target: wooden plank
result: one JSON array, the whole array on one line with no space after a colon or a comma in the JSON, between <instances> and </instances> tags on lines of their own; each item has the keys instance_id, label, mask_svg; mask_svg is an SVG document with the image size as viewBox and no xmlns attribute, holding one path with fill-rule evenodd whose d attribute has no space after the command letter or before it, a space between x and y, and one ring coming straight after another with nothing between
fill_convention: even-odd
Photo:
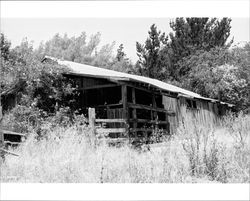
<instances>
[{"instance_id":1,"label":"wooden plank","mask_svg":"<svg viewBox=\"0 0 250 201\"><path fill-rule=\"evenodd\" d=\"M4 134L13 135L26 136L26 134L14 132L12 131L2 130L0 131Z\"/></svg>"},{"instance_id":2,"label":"wooden plank","mask_svg":"<svg viewBox=\"0 0 250 201\"><path fill-rule=\"evenodd\" d=\"M151 112L152 115L152 111L153 111L153 118L151 118L151 119L156 121L155 126L156 129L158 129L158 115L156 111L155 110L152 110ZM152 94L152 97L153 109L157 109L156 101L155 98L155 94Z\"/></svg>"},{"instance_id":3,"label":"wooden plank","mask_svg":"<svg viewBox=\"0 0 250 201\"><path fill-rule=\"evenodd\" d=\"M126 128L96 128L96 132L99 133L125 133L126 132Z\"/></svg>"},{"instance_id":4,"label":"wooden plank","mask_svg":"<svg viewBox=\"0 0 250 201\"><path fill-rule=\"evenodd\" d=\"M122 85L122 102L124 111L124 115L123 118L126 119L128 118L127 113L127 86L126 85Z\"/></svg>"},{"instance_id":5,"label":"wooden plank","mask_svg":"<svg viewBox=\"0 0 250 201\"><path fill-rule=\"evenodd\" d=\"M92 142L95 146L96 142L96 138L95 131L95 108L90 108L88 109L88 113L89 121L90 131Z\"/></svg>"},{"instance_id":6,"label":"wooden plank","mask_svg":"<svg viewBox=\"0 0 250 201\"><path fill-rule=\"evenodd\" d=\"M116 103L118 104L113 104L101 105L95 106L99 108L105 107L103 108L107 107L105 108L112 107L118 107L124 105L121 103Z\"/></svg>"},{"instance_id":7,"label":"wooden plank","mask_svg":"<svg viewBox=\"0 0 250 201\"><path fill-rule=\"evenodd\" d=\"M144 132L152 132L156 129L148 128L139 128L133 129L135 128L130 128L130 131L133 132L141 131ZM160 129L161 131L165 132L168 130L164 129Z\"/></svg>"},{"instance_id":8,"label":"wooden plank","mask_svg":"<svg viewBox=\"0 0 250 201\"><path fill-rule=\"evenodd\" d=\"M162 95L164 94L170 97L177 98L178 94L177 92L172 92L165 90L160 89L156 87L150 87L150 89L144 87L136 84L137 83L131 84L131 81L130 83L126 83L127 86L141 90L151 93L156 93L154 94ZM119 83L124 83L126 82L122 82L122 81Z\"/></svg>"},{"instance_id":9,"label":"wooden plank","mask_svg":"<svg viewBox=\"0 0 250 201\"><path fill-rule=\"evenodd\" d=\"M1 148L4 144L4 136L1 130L0 131L0 146Z\"/></svg>"},{"instance_id":10,"label":"wooden plank","mask_svg":"<svg viewBox=\"0 0 250 201\"><path fill-rule=\"evenodd\" d=\"M116 87L119 85L115 84L106 84L102 85L97 85L91 86L80 88L77 89L79 90L83 90L96 89L105 88Z\"/></svg>"},{"instance_id":11,"label":"wooden plank","mask_svg":"<svg viewBox=\"0 0 250 201\"><path fill-rule=\"evenodd\" d=\"M126 85L132 88L134 88L145 91L151 93L152 93L152 92L160 95L161 94L160 89L159 89L156 87L152 88L151 86L150 89L146 88L144 84L144 86L139 85L134 82L134 84L131 84L131 81L130 83L126 83Z\"/></svg>"},{"instance_id":12,"label":"wooden plank","mask_svg":"<svg viewBox=\"0 0 250 201\"><path fill-rule=\"evenodd\" d=\"M127 85L122 85L121 90L122 101L123 107L123 119L126 119L126 124L128 125L129 116L128 113L128 109L127 94ZM128 133L129 136L128 130L128 126L126 126L126 131L124 132Z\"/></svg>"},{"instance_id":13,"label":"wooden plank","mask_svg":"<svg viewBox=\"0 0 250 201\"><path fill-rule=\"evenodd\" d=\"M139 109L152 110L154 111L167 113L169 115L175 115L175 112L163 109L164 108L154 108L150 106L137 104L129 103L128 102L128 107L133 108Z\"/></svg>"},{"instance_id":14,"label":"wooden plank","mask_svg":"<svg viewBox=\"0 0 250 201\"><path fill-rule=\"evenodd\" d=\"M137 128L133 129L135 128L130 128L130 131L135 132L141 131L144 132L151 132L155 130L151 128Z\"/></svg>"},{"instance_id":15,"label":"wooden plank","mask_svg":"<svg viewBox=\"0 0 250 201\"><path fill-rule=\"evenodd\" d=\"M133 104L136 104L136 101L135 88L132 88L132 100ZM137 113L136 108L133 108L132 114L132 118L135 119L137 119ZM133 121L133 128L136 129L137 127L137 121ZM135 133L134 133L136 137L137 135L136 131Z\"/></svg>"},{"instance_id":16,"label":"wooden plank","mask_svg":"<svg viewBox=\"0 0 250 201\"><path fill-rule=\"evenodd\" d=\"M107 123L126 123L126 120L124 119L96 119L95 122L98 123L102 122Z\"/></svg>"},{"instance_id":17,"label":"wooden plank","mask_svg":"<svg viewBox=\"0 0 250 201\"><path fill-rule=\"evenodd\" d=\"M8 154L16 156L18 156L20 155L13 152L6 150L2 148L0 148L0 151L5 153Z\"/></svg>"},{"instance_id":18,"label":"wooden plank","mask_svg":"<svg viewBox=\"0 0 250 201\"><path fill-rule=\"evenodd\" d=\"M169 122L167 121L159 121L155 120L141 119L131 119L128 121L133 122L144 123L148 123L157 124L155 123L160 124L166 124Z\"/></svg>"},{"instance_id":19,"label":"wooden plank","mask_svg":"<svg viewBox=\"0 0 250 201\"><path fill-rule=\"evenodd\" d=\"M1 102L0 103L0 122L3 116L2 113L2 109Z\"/></svg>"},{"instance_id":20,"label":"wooden plank","mask_svg":"<svg viewBox=\"0 0 250 201\"><path fill-rule=\"evenodd\" d=\"M1 129L0 128L0 143L0 147L4 146L3 142L4 140L4 135ZM0 97L0 127L1 128L1 124L3 116L2 111L1 94Z\"/></svg>"},{"instance_id":21,"label":"wooden plank","mask_svg":"<svg viewBox=\"0 0 250 201\"><path fill-rule=\"evenodd\" d=\"M12 145L17 144L15 145L23 144L20 142L16 142L8 141L4 141L4 144L14 144Z\"/></svg>"},{"instance_id":22,"label":"wooden plank","mask_svg":"<svg viewBox=\"0 0 250 201\"><path fill-rule=\"evenodd\" d=\"M109 143L120 143L120 142L124 143L129 142L128 138L106 138L102 140Z\"/></svg>"}]
</instances>

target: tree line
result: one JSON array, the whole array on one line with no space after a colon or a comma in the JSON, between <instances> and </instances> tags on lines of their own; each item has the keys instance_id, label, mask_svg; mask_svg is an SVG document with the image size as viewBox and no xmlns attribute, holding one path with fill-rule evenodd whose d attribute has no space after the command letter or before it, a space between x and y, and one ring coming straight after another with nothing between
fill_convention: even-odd
<instances>
[{"instance_id":1,"label":"tree line","mask_svg":"<svg viewBox=\"0 0 250 201\"><path fill-rule=\"evenodd\" d=\"M249 41L242 47L232 47L233 39L228 41L230 35L231 25L231 19L227 18L218 19L216 18L176 18L170 22L171 32L167 34L160 31L154 23L148 31L148 36L143 44L136 42L135 47L137 52L138 60L134 65L124 51L124 47L122 43L113 55L115 43L107 44L99 48L102 34L98 33L92 35L88 38L85 32L76 37L69 37L66 33L62 36L57 34L49 40L40 44L38 48L34 48L32 43L25 39L17 46L12 48L11 43L5 35L1 33L0 43L1 53L1 91L5 91L22 81L25 82L25 89L21 95L22 103L28 105L35 105L46 110L53 110L55 103L59 101L61 105L65 104L64 99L69 97L69 94L77 95L69 83L63 82L64 78L60 76L62 71L67 70L60 67L55 68L55 64L47 64L41 63L41 59L46 55L52 56L57 58L91 65L123 72L146 76L164 81L198 93L204 96L235 104L237 110L249 111L250 103L250 45ZM73 108L73 101L67 101Z\"/></svg>"}]
</instances>

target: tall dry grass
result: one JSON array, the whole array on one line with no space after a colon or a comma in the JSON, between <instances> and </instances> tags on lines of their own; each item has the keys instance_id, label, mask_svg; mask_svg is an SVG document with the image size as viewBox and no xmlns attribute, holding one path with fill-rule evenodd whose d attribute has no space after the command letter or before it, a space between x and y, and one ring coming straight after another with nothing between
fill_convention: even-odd
<instances>
[{"instance_id":1,"label":"tall dry grass","mask_svg":"<svg viewBox=\"0 0 250 201\"><path fill-rule=\"evenodd\" d=\"M178 137L189 160L189 165L192 176L199 177L201 178L205 175L211 180L225 183L230 182L250 182L250 176L249 174L250 170L250 116L240 114L236 117L231 114L220 120L220 126L210 125L198 125L191 119L186 119L184 124L178 128Z\"/></svg>"},{"instance_id":2,"label":"tall dry grass","mask_svg":"<svg viewBox=\"0 0 250 201\"><path fill-rule=\"evenodd\" d=\"M209 182L222 182L227 183L250 182L249 172L250 168L249 147L250 127L249 129L250 116L242 116L236 117L228 117L223 120L220 127L215 129L213 126L207 127L198 125L194 122L186 122L179 128L177 134L168 139L161 147L151 147L150 150L138 151L127 145L121 147L109 146L104 143L94 147L88 134L89 132L87 127L83 127L79 128L79 124L64 128L60 127L54 128L48 131L47 138L37 140L35 134L31 135L23 145L14 150L21 155L17 157L9 155L1 163L1 182L85 182L83 183L91 182L99 183L112 182L118 183L131 182L135 183L148 182L158 183Z\"/></svg>"}]
</instances>

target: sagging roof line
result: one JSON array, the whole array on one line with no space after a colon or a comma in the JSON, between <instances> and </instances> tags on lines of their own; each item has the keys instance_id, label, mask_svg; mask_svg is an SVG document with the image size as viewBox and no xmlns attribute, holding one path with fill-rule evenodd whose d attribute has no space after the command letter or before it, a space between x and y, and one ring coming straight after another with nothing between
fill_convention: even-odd
<instances>
[{"instance_id":1,"label":"sagging roof line","mask_svg":"<svg viewBox=\"0 0 250 201\"><path fill-rule=\"evenodd\" d=\"M225 103L218 100L207 98L200 95L196 93L176 86L163 82L159 80L147 77L120 72L103 68L93 66L74 62L63 60L58 59L50 56L45 56L42 62L47 59L54 61L61 65L67 66L70 70L69 74L95 77L99 77L118 80L123 81L130 81L148 84L157 88L164 91L170 91L168 92L178 93L178 96L186 96L197 99L201 99L213 102L219 102L223 104L227 104L229 106L234 106L231 104Z\"/></svg>"}]
</instances>

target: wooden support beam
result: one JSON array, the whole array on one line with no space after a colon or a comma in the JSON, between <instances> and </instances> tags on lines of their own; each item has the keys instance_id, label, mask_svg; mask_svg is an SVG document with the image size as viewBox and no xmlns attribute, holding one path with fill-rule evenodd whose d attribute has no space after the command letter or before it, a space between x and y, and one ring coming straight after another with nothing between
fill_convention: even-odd
<instances>
[{"instance_id":1,"label":"wooden support beam","mask_svg":"<svg viewBox=\"0 0 250 201\"><path fill-rule=\"evenodd\" d=\"M156 121L155 128L156 129L158 130L158 118L157 111L155 110L150 110L153 111L153 119L151 119ZM152 97L153 109L157 109L156 101L154 92L152 95Z\"/></svg>"},{"instance_id":2,"label":"wooden support beam","mask_svg":"<svg viewBox=\"0 0 250 201\"><path fill-rule=\"evenodd\" d=\"M84 90L95 89L108 88L112 87L116 87L119 85L115 84L105 84L103 85L98 85L90 86L82 88L78 88L78 90Z\"/></svg>"},{"instance_id":3,"label":"wooden support beam","mask_svg":"<svg viewBox=\"0 0 250 201\"><path fill-rule=\"evenodd\" d=\"M126 135L127 133L129 138L128 127L129 127L128 122L129 117L128 113L128 109L127 94L127 85L122 85L121 88L121 93L123 108L123 119L127 120L126 121Z\"/></svg>"},{"instance_id":4,"label":"wooden support beam","mask_svg":"<svg viewBox=\"0 0 250 201\"><path fill-rule=\"evenodd\" d=\"M15 155L13 156L18 156L20 155L13 152L6 150L2 148L0 148L0 152L2 152L6 154Z\"/></svg>"},{"instance_id":5,"label":"wooden support beam","mask_svg":"<svg viewBox=\"0 0 250 201\"><path fill-rule=\"evenodd\" d=\"M0 148L4 146L3 140L4 142L4 136L2 131L0 128ZM0 127L1 129L2 117L3 119L2 111L1 98L1 94L0 96Z\"/></svg>"},{"instance_id":6,"label":"wooden support beam","mask_svg":"<svg viewBox=\"0 0 250 201\"><path fill-rule=\"evenodd\" d=\"M135 128L137 129L130 128L130 131L135 132L135 131L139 132L137 131L148 132L152 132L156 129L148 128ZM165 129L164 129L160 129L164 132L168 131Z\"/></svg>"},{"instance_id":7,"label":"wooden support beam","mask_svg":"<svg viewBox=\"0 0 250 201\"><path fill-rule=\"evenodd\" d=\"M120 106L124 106L123 105L122 103L116 103L118 104L114 104L100 105L95 106L99 108L100 108L104 107L102 108L109 107L115 107L115 108Z\"/></svg>"},{"instance_id":8,"label":"wooden support beam","mask_svg":"<svg viewBox=\"0 0 250 201\"><path fill-rule=\"evenodd\" d=\"M91 141L94 146L96 145L96 141L95 128L95 108L90 108L88 109L89 125L90 129Z\"/></svg>"},{"instance_id":9,"label":"wooden support beam","mask_svg":"<svg viewBox=\"0 0 250 201\"><path fill-rule=\"evenodd\" d=\"M167 121L159 121L155 120L141 119L131 119L128 121L132 122L143 123L147 123L154 124L158 123L158 125L162 124L166 124L169 122Z\"/></svg>"},{"instance_id":10,"label":"wooden support beam","mask_svg":"<svg viewBox=\"0 0 250 201\"><path fill-rule=\"evenodd\" d=\"M125 133L126 132L126 128L96 128L96 132L99 133Z\"/></svg>"},{"instance_id":11,"label":"wooden support beam","mask_svg":"<svg viewBox=\"0 0 250 201\"><path fill-rule=\"evenodd\" d=\"M176 114L172 111L167 110L162 108L154 108L150 106L137 104L129 103L128 102L128 107L133 108L139 109L152 110L154 111L167 113L169 115L174 115Z\"/></svg>"},{"instance_id":12,"label":"wooden support beam","mask_svg":"<svg viewBox=\"0 0 250 201\"><path fill-rule=\"evenodd\" d=\"M163 95L164 94L170 97L177 98L178 94L177 92L175 93L176 92L172 92L160 89L156 87L150 87L150 89L144 87L135 82L132 83L132 85L130 81L129 83L123 82L122 81L119 83L123 83L130 87L145 91L150 93L154 92L153 93L160 95Z\"/></svg>"},{"instance_id":13,"label":"wooden support beam","mask_svg":"<svg viewBox=\"0 0 250 201\"><path fill-rule=\"evenodd\" d=\"M159 94L160 95L161 94L160 91L154 90L151 89L151 90L142 86L134 84L129 84L128 82L127 86L129 86L129 87L144 91L151 93L152 93L152 90L155 94Z\"/></svg>"},{"instance_id":14,"label":"wooden support beam","mask_svg":"<svg viewBox=\"0 0 250 201\"><path fill-rule=\"evenodd\" d=\"M106 139L102 139L99 141L103 141L107 143L128 143L128 138L104 138Z\"/></svg>"},{"instance_id":15,"label":"wooden support beam","mask_svg":"<svg viewBox=\"0 0 250 201\"><path fill-rule=\"evenodd\" d=\"M96 119L95 122L98 123L102 122L105 123L124 123L128 122L124 119Z\"/></svg>"},{"instance_id":16,"label":"wooden support beam","mask_svg":"<svg viewBox=\"0 0 250 201\"><path fill-rule=\"evenodd\" d=\"M2 110L1 101L1 97L0 99L0 123L1 121L3 116L2 114Z\"/></svg>"},{"instance_id":17,"label":"wooden support beam","mask_svg":"<svg viewBox=\"0 0 250 201\"><path fill-rule=\"evenodd\" d=\"M26 134L14 132L12 131L2 130L0 129L3 134L6 135L4 134L12 135L25 136L26 136Z\"/></svg>"},{"instance_id":18,"label":"wooden support beam","mask_svg":"<svg viewBox=\"0 0 250 201\"><path fill-rule=\"evenodd\" d=\"M16 142L8 141L4 141L4 144L6 144L19 145L23 143L21 142Z\"/></svg>"},{"instance_id":19,"label":"wooden support beam","mask_svg":"<svg viewBox=\"0 0 250 201\"><path fill-rule=\"evenodd\" d=\"M132 100L133 104L136 104L136 101L135 88L132 87ZM132 114L132 118L135 119L137 119L137 113L136 108L133 108ZM137 123L135 120L133 123L133 128L136 129L137 127ZM134 132L135 136L136 138L137 136L137 132Z\"/></svg>"}]
</instances>

